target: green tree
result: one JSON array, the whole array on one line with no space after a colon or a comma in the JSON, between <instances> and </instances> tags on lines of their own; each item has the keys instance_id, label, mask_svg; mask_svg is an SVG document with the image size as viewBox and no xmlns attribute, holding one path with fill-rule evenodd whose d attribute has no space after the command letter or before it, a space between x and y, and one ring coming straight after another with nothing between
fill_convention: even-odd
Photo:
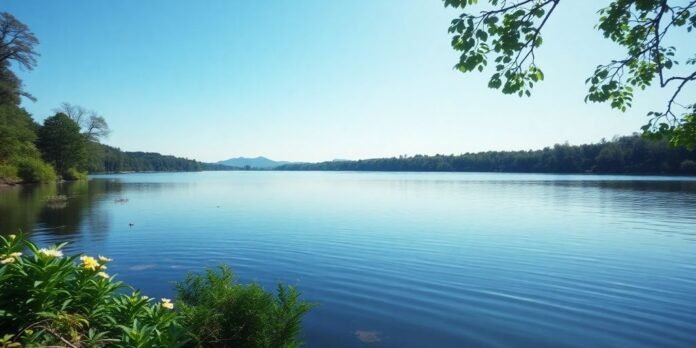
<instances>
[{"instance_id":1,"label":"green tree","mask_svg":"<svg viewBox=\"0 0 696 348\"><path fill-rule=\"evenodd\" d=\"M100 139L108 136L112 132L103 116L92 110L89 110L81 106L64 102L53 112L65 114L79 125L84 136L90 141L95 142L99 142Z\"/></svg>"},{"instance_id":2,"label":"green tree","mask_svg":"<svg viewBox=\"0 0 696 348\"><path fill-rule=\"evenodd\" d=\"M660 87L674 89L664 110L647 113L651 120L642 128L644 134L656 138L668 138L671 144L696 149L696 102L691 95L681 99L685 85L696 80L696 52L689 53L680 68L676 56L677 48L665 44L667 36L678 30L685 30L690 33L696 25L696 1L660 0L614 0L599 11L599 22L596 27L605 37L626 49L626 55L599 66L586 81L589 87L585 100L592 102L608 102L613 108L625 111L631 107L634 89L644 89L656 82ZM534 84L544 79L543 71L535 63L535 49L542 45L542 30L561 0L488 0L489 6L477 13L471 8L479 0L444 0L445 6L468 10L452 21L448 31L453 35L451 46L462 53L455 68L463 72L483 71L491 58L495 65L495 70L488 82L489 88L500 89L504 93L530 96ZM693 50L696 46L683 47Z\"/></svg>"},{"instance_id":3,"label":"green tree","mask_svg":"<svg viewBox=\"0 0 696 348\"><path fill-rule=\"evenodd\" d=\"M59 174L63 175L67 173L68 169L75 168L84 168L86 157L86 138L81 134L79 125L72 120L67 115L59 113L46 119L43 124L38 133L38 146L45 160L53 165Z\"/></svg>"}]
</instances>

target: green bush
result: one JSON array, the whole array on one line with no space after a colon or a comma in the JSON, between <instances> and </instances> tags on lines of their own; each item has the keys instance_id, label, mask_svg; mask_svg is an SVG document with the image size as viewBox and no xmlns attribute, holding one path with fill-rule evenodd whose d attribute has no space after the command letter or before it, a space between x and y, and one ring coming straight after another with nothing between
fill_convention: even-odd
<instances>
[{"instance_id":1,"label":"green bush","mask_svg":"<svg viewBox=\"0 0 696 348\"><path fill-rule=\"evenodd\" d=\"M234 275L228 266L220 266L220 271L209 270L204 274L189 274L185 282L177 284L178 295L177 300L184 322L197 346L214 347L297 347L301 345L299 338L301 319L314 305L300 300L298 291L294 287L278 285L276 297L257 284L241 285L235 282Z\"/></svg>"},{"instance_id":2,"label":"green bush","mask_svg":"<svg viewBox=\"0 0 696 348\"><path fill-rule=\"evenodd\" d=\"M176 347L185 344L185 332L178 322L178 316L169 300L153 301L137 292L123 293L125 286L105 273L108 258L83 256L64 257L61 248L64 244L40 249L33 243L20 236L11 235L7 238L0 236L0 347L20 346L123 347Z\"/></svg>"},{"instance_id":3,"label":"green bush","mask_svg":"<svg viewBox=\"0 0 696 348\"><path fill-rule=\"evenodd\" d=\"M74 168L69 168L62 176L64 180L72 180L70 181L77 180L86 180L87 178L87 172L81 172Z\"/></svg>"},{"instance_id":4,"label":"green bush","mask_svg":"<svg viewBox=\"0 0 696 348\"><path fill-rule=\"evenodd\" d=\"M57 181L56 173L52 167L39 159L35 158L24 158L16 161L17 171L19 177L25 182L32 183Z\"/></svg>"}]
</instances>

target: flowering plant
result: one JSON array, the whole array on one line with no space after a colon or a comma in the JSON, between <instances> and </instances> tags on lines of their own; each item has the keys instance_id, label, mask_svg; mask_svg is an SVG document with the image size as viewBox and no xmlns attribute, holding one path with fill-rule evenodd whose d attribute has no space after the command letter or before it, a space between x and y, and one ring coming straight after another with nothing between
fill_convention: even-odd
<instances>
[{"instance_id":1,"label":"flowering plant","mask_svg":"<svg viewBox=\"0 0 696 348\"><path fill-rule=\"evenodd\" d=\"M238 346L269 347L297 347L303 343L299 340L301 319L314 305L301 300L299 292L291 286L278 285L277 294L268 293L258 284L241 284L237 282L230 268L222 265L218 272L211 269L202 274L191 274L177 286L177 302L164 298L156 301L139 293L106 273L108 263L112 260L104 256L95 257L87 255L65 256L62 250L66 243L40 248L22 235L11 235L6 237L0 236L0 348L35 347L71 347L221 347Z\"/></svg>"},{"instance_id":2,"label":"flowering plant","mask_svg":"<svg viewBox=\"0 0 696 348\"><path fill-rule=\"evenodd\" d=\"M11 235L6 237L0 236L0 347L44 346L91 347L172 347L183 346L187 341L185 331L179 323L180 315L173 311L174 305L168 298L157 303L135 291L127 291L128 287L105 272L107 263L112 260L102 256L95 258L87 255L65 256L61 250L65 243L46 248L39 248L21 235Z\"/></svg>"}]
</instances>

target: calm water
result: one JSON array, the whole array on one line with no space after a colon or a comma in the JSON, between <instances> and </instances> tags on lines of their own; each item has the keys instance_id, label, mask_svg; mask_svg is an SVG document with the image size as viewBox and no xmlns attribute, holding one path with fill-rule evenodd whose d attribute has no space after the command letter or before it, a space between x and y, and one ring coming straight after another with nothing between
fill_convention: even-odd
<instances>
[{"instance_id":1,"label":"calm water","mask_svg":"<svg viewBox=\"0 0 696 348\"><path fill-rule=\"evenodd\" d=\"M95 176L87 183L18 188L0 190L0 233L32 231L33 238L43 244L70 240L72 250L107 255L115 260L109 271L153 296L173 296L172 282L182 279L185 273L224 262L232 265L242 281L258 281L271 290L277 281L299 285L306 298L321 304L305 318L304 337L309 347L391 346L396 347L529 346L696 347L696 181L684 178L486 174L268 172L205 172ZM66 193L67 204L47 204L45 197Z\"/></svg>"}]
</instances>

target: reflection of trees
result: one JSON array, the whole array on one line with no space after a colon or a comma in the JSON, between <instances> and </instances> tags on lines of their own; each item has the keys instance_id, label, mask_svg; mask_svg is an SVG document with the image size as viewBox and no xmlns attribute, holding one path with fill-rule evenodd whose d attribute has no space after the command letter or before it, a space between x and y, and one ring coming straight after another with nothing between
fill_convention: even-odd
<instances>
[{"instance_id":1,"label":"reflection of trees","mask_svg":"<svg viewBox=\"0 0 696 348\"><path fill-rule=\"evenodd\" d=\"M123 188L122 184L118 182L105 180L91 180L47 185L31 185L12 188L0 192L0 234L14 233L20 230L29 231L40 229L48 233L56 235L66 235L77 234L83 230L89 230L91 234L104 235L108 230L110 219L108 209L103 209L100 203L111 202L108 194L121 192ZM68 199L62 204L56 204L51 200L58 195L64 195Z\"/></svg>"},{"instance_id":2,"label":"reflection of trees","mask_svg":"<svg viewBox=\"0 0 696 348\"><path fill-rule=\"evenodd\" d=\"M31 231L36 223L36 219L46 203L46 198L57 194L57 184L46 184L44 185L26 185L14 187L4 188L0 191L0 233L4 234L13 233L20 231Z\"/></svg>"}]
</instances>

